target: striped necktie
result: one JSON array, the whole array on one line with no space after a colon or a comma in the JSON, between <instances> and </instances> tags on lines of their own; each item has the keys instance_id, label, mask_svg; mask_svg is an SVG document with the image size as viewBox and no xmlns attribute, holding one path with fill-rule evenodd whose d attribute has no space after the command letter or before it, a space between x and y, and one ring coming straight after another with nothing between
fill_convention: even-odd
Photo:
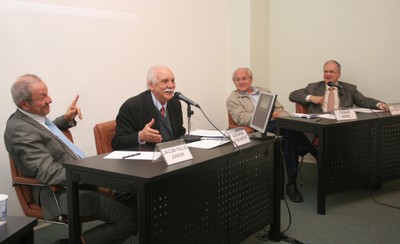
<instances>
[{"instance_id":1,"label":"striped necktie","mask_svg":"<svg viewBox=\"0 0 400 244\"><path fill-rule=\"evenodd\" d=\"M328 101L327 106L327 112L333 112L335 107L335 103L334 94L334 89L335 88L331 87L329 89Z\"/></svg>"},{"instance_id":2,"label":"striped necktie","mask_svg":"<svg viewBox=\"0 0 400 244\"><path fill-rule=\"evenodd\" d=\"M160 110L162 116L165 117L165 108L163 105L162 108Z\"/></svg>"},{"instance_id":3,"label":"striped necktie","mask_svg":"<svg viewBox=\"0 0 400 244\"><path fill-rule=\"evenodd\" d=\"M80 158L84 158L86 157L84 153L73 143L68 139L60 129L50 120L46 118L45 121L45 123L53 134L55 135L61 140Z\"/></svg>"}]
</instances>

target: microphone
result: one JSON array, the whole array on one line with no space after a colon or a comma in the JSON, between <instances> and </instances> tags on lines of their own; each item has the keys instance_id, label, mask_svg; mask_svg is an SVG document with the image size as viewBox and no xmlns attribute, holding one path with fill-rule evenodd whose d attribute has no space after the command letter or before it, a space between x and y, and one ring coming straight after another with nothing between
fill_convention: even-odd
<instances>
[{"instance_id":1,"label":"microphone","mask_svg":"<svg viewBox=\"0 0 400 244\"><path fill-rule=\"evenodd\" d=\"M181 93L179 92L175 92L174 95L174 97L185 102L190 105L192 105L196 107L200 108L200 105L186 97Z\"/></svg>"},{"instance_id":2,"label":"microphone","mask_svg":"<svg viewBox=\"0 0 400 244\"><path fill-rule=\"evenodd\" d=\"M331 81L327 83L327 85L333 87L331 86L338 88L340 90L344 89L344 87L343 86L338 84L339 83L335 83Z\"/></svg>"}]
</instances>

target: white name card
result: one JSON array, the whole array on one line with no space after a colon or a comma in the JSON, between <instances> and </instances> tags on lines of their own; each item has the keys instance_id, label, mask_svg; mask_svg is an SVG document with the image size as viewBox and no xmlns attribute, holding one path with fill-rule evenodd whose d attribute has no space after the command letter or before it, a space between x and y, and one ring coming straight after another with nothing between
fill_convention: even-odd
<instances>
[{"instance_id":1,"label":"white name card","mask_svg":"<svg viewBox=\"0 0 400 244\"><path fill-rule=\"evenodd\" d=\"M164 149L161 152L164 157L164 158L168 165L174 164L177 163L188 160L193 158L193 157L187 145L179 145L181 146L176 146Z\"/></svg>"},{"instance_id":2,"label":"white name card","mask_svg":"<svg viewBox=\"0 0 400 244\"><path fill-rule=\"evenodd\" d=\"M193 157L190 151L188 146L186 144L183 139L179 139L177 140L161 143L156 144L156 149L158 149L166 162L168 166L169 165L175 164L180 162L192 159Z\"/></svg>"},{"instance_id":3,"label":"white name card","mask_svg":"<svg viewBox=\"0 0 400 244\"><path fill-rule=\"evenodd\" d=\"M357 118L357 116L354 110L336 110L338 111L334 111L336 118L338 121L347 120L356 120Z\"/></svg>"},{"instance_id":4,"label":"white name card","mask_svg":"<svg viewBox=\"0 0 400 244\"><path fill-rule=\"evenodd\" d=\"M242 128L238 127L239 128L232 129L227 131L228 134L231 139L234 143L234 147L239 146L249 143L250 143L250 139L246 131Z\"/></svg>"},{"instance_id":5,"label":"white name card","mask_svg":"<svg viewBox=\"0 0 400 244\"><path fill-rule=\"evenodd\" d=\"M389 110L392 116L393 115L399 115L400 113L400 104L396 105L391 105L389 106Z\"/></svg>"}]
</instances>

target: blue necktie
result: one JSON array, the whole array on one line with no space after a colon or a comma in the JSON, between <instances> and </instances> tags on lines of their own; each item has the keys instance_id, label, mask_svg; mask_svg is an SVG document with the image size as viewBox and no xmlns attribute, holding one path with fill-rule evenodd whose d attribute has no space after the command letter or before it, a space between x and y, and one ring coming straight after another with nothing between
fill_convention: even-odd
<instances>
[{"instance_id":1,"label":"blue necktie","mask_svg":"<svg viewBox=\"0 0 400 244\"><path fill-rule=\"evenodd\" d=\"M58 127L50 120L46 118L45 121L45 123L54 135L55 135L67 145L79 158L83 158L86 157L84 153L74 144L70 141Z\"/></svg>"}]
</instances>

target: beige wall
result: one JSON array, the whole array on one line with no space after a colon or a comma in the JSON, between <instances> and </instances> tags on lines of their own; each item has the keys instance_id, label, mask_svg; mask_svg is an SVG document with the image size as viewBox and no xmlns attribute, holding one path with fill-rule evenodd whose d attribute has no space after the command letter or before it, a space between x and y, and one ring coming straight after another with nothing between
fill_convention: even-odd
<instances>
[{"instance_id":1,"label":"beige wall","mask_svg":"<svg viewBox=\"0 0 400 244\"><path fill-rule=\"evenodd\" d=\"M9 90L12 83L18 76L28 72L41 76L47 83L53 100L51 118L63 113L75 95L80 94L79 105L83 108L84 118L72 131L77 144L89 155L96 154L92 130L95 123L115 118L119 107L126 99L144 90L146 72L151 65L160 64L169 65L176 74L177 90L200 104L207 115L220 129L227 126L225 99L234 86L230 79L233 69L239 66L249 66L253 71L255 84L271 88L289 111L293 111L293 105L287 99L289 92L304 86L309 82L320 80L322 76L322 63L328 59L336 59L343 64L342 80L355 83L365 95L391 102L399 101L397 94L400 84L396 82L400 39L399 22L400 1L394 0L304 0L300 1L292 0L191 0L153 0L149 1L125 0L111 3L107 0L75 1L57 1L57 5L40 5L36 3L55 4L52 0L32 1L13 1L27 5L28 12L6 5L0 0L0 29L1 37L0 54L0 101L2 105L0 117L0 131L4 131L6 120L15 109ZM0 140L0 193L10 194L10 213L15 215L22 214L11 185L7 156L3 140ZM192 119L192 128L212 128L198 109L194 108L195 113ZM183 105L183 112L186 117L186 105Z\"/></svg>"},{"instance_id":2,"label":"beige wall","mask_svg":"<svg viewBox=\"0 0 400 244\"><path fill-rule=\"evenodd\" d=\"M342 64L342 75L341 80L356 84L364 95L388 102L400 102L398 94L400 87L397 74L399 63L400 47L400 14L400 1L394 0L337 0L333 1L327 0L270 0L269 19L270 23L269 28L270 41L269 46L270 55L269 78L272 90L278 94L278 98L289 112L294 110L294 105L288 101L288 95L292 90L304 87L307 83L322 80L322 65L326 60L334 59Z\"/></svg>"},{"instance_id":3,"label":"beige wall","mask_svg":"<svg viewBox=\"0 0 400 244\"><path fill-rule=\"evenodd\" d=\"M10 87L17 77L28 72L38 74L47 84L53 101L49 117L53 118L65 112L68 106L76 94L80 94L79 105L82 109L84 118L72 131L76 144L89 155L96 154L92 127L98 122L114 119L121 104L128 98L145 90L146 73L149 67L158 64L167 65L175 72L177 90L198 103L213 123L221 129L225 129L227 125L225 99L231 89L230 72L230 12L234 5L229 0L196 0L192 1L172 0L165 1L161 0L142 1L136 0L114 1L103 0L89 1L52 1L13 1L18 3L11 6L0 0L0 29L1 37L0 54L0 99L2 106L0 118L0 130L3 134L7 118L17 109L11 100ZM9 213L16 215L21 214L11 183L7 155L2 138L0 142L0 193L10 194ZM192 129L212 127L199 109L193 107ZM182 104L186 129L186 104Z\"/></svg>"}]
</instances>

